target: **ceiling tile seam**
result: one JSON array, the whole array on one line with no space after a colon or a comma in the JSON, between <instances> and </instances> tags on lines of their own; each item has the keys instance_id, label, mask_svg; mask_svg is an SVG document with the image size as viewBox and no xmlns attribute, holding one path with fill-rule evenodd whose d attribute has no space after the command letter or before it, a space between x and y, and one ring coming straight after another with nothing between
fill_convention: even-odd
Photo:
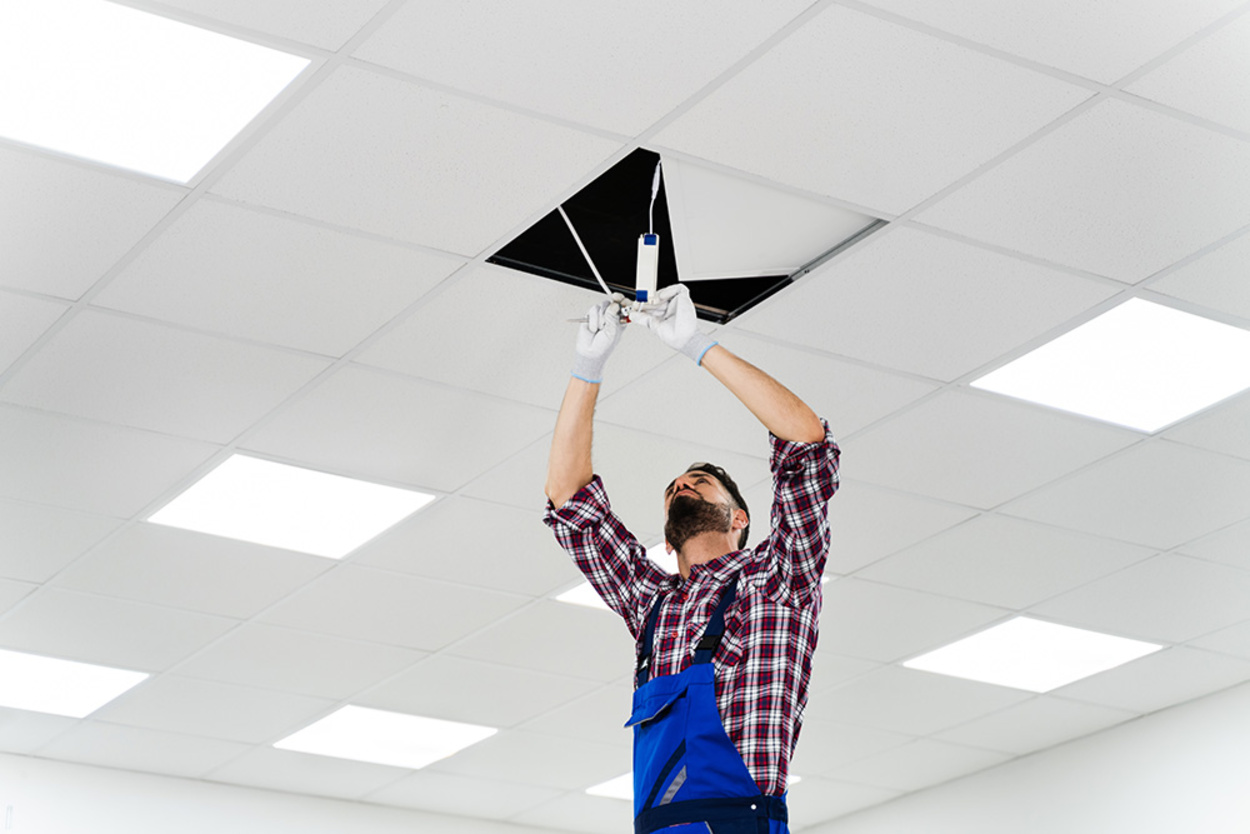
<instances>
[{"instance_id":1,"label":"ceiling tile seam","mask_svg":"<svg viewBox=\"0 0 1250 834\"><path fill-rule=\"evenodd\" d=\"M676 149L657 143L647 143L647 149L658 153L662 158L666 157L768 188L776 192L787 194L829 206L867 215L879 219L892 222L898 217L893 213L879 208L871 207L849 201L838 197L770 179L765 176L733 167L727 164L704 158L688 152Z\"/></svg>"},{"instance_id":2,"label":"ceiling tile seam","mask_svg":"<svg viewBox=\"0 0 1250 834\"><path fill-rule=\"evenodd\" d=\"M474 255L442 249L351 226L344 225L291 211L229 197L214 193L204 193L198 201L226 206L299 224L370 242L400 248L417 253L463 262L473 259Z\"/></svg>"},{"instance_id":3,"label":"ceiling tile seam","mask_svg":"<svg viewBox=\"0 0 1250 834\"><path fill-rule=\"evenodd\" d=\"M897 225L947 239L988 252L994 253L1060 273L1089 280L1119 290L1141 285L1118 280L1102 274L1089 271L1040 256L1017 250L995 243L974 238L958 232L927 224L919 220L911 219L897 224Z\"/></svg>"},{"instance_id":4,"label":"ceiling tile seam","mask_svg":"<svg viewBox=\"0 0 1250 834\"><path fill-rule=\"evenodd\" d=\"M895 224L910 222L919 214L977 180L1064 127L1108 99L1105 93L1097 93L1085 99L1026 136L909 208L896 218Z\"/></svg>"},{"instance_id":5,"label":"ceiling tile seam","mask_svg":"<svg viewBox=\"0 0 1250 834\"><path fill-rule=\"evenodd\" d=\"M1224 246L1235 241L1250 232L1250 224L1247 224L1206 245L1139 281L1136 286L1147 289L1172 273L1183 269L1204 257L1215 252Z\"/></svg>"},{"instance_id":6,"label":"ceiling tile seam","mask_svg":"<svg viewBox=\"0 0 1250 834\"><path fill-rule=\"evenodd\" d=\"M998 48L939 28L909 17L874 6L861 0L833 0L837 5L951 44L1052 78L1097 93L1109 92L1115 88L1111 85Z\"/></svg>"},{"instance_id":7,"label":"ceiling tile seam","mask_svg":"<svg viewBox=\"0 0 1250 834\"><path fill-rule=\"evenodd\" d=\"M190 190L188 186L128 169L113 166L83 157L30 144L0 136L0 151L11 152L15 154L36 157L51 162L90 172L95 175L103 175L143 185L154 189L185 194Z\"/></svg>"},{"instance_id":8,"label":"ceiling tile seam","mask_svg":"<svg viewBox=\"0 0 1250 834\"><path fill-rule=\"evenodd\" d=\"M1186 124L1244 142L1250 142L1250 132L1245 131L1217 121L1191 113L1173 106L1126 91L1116 91L1109 94L1108 97L1128 104L1155 112L1161 115Z\"/></svg>"},{"instance_id":9,"label":"ceiling tile seam","mask_svg":"<svg viewBox=\"0 0 1250 834\"><path fill-rule=\"evenodd\" d=\"M75 300L43 292L15 286L6 286L0 285L0 296L11 296L55 304L63 307L68 311L73 305Z\"/></svg>"},{"instance_id":10,"label":"ceiling tile seam","mask_svg":"<svg viewBox=\"0 0 1250 834\"><path fill-rule=\"evenodd\" d=\"M825 11L832 4L832 0L817 0L711 80L651 125L638 134L636 139L639 144L644 144L652 137L689 112L726 84Z\"/></svg>"},{"instance_id":11,"label":"ceiling tile seam","mask_svg":"<svg viewBox=\"0 0 1250 834\"><path fill-rule=\"evenodd\" d=\"M1206 38L1223 28L1250 11L1250 3L1243 3L1239 8L1235 8L1190 35L1114 82L1111 86L1118 90L1122 90Z\"/></svg>"},{"instance_id":12,"label":"ceiling tile seam","mask_svg":"<svg viewBox=\"0 0 1250 834\"><path fill-rule=\"evenodd\" d=\"M1201 303L1148 288L1140 288L1135 297L1178 310L1245 330L1250 329L1250 317L1243 316ZM1202 411L1208 411L1213 406L1209 406Z\"/></svg>"}]
</instances>

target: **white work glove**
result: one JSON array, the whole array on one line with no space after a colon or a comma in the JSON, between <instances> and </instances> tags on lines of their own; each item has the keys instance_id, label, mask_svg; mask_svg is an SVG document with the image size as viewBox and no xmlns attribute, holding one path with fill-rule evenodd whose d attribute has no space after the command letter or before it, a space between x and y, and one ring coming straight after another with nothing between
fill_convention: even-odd
<instances>
[{"instance_id":1,"label":"white work glove","mask_svg":"<svg viewBox=\"0 0 1250 834\"><path fill-rule=\"evenodd\" d=\"M678 284L663 288L655 294L656 304L650 309L645 307L641 310L642 320L646 327L657 335L664 343L700 364L705 353L718 343L705 334L698 330L696 311L686 286Z\"/></svg>"},{"instance_id":2,"label":"white work glove","mask_svg":"<svg viewBox=\"0 0 1250 834\"><path fill-rule=\"evenodd\" d=\"M612 295L612 300L605 300L589 309L586 321L580 323L576 345L576 354L572 375L587 382L594 383L602 382L604 365L618 341L623 330L620 315L621 303L625 298L618 293Z\"/></svg>"}]
</instances>

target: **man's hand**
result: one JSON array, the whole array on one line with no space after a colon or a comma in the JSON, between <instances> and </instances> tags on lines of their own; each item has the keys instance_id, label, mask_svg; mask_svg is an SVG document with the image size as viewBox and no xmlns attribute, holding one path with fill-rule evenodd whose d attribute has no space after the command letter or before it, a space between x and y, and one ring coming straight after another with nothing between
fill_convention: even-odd
<instances>
[{"instance_id":1,"label":"man's hand","mask_svg":"<svg viewBox=\"0 0 1250 834\"><path fill-rule=\"evenodd\" d=\"M696 312L687 287L679 284L666 287L656 293L656 300L664 305L651 310L641 310L641 321L667 345L693 359L697 364L701 364L704 355L716 342L698 330Z\"/></svg>"},{"instance_id":2,"label":"man's hand","mask_svg":"<svg viewBox=\"0 0 1250 834\"><path fill-rule=\"evenodd\" d=\"M576 344L576 357L571 375L584 381L597 384L602 381L604 367L608 358L618 342L623 329L620 319L620 307L623 296L618 293L613 295L612 300L606 300L590 308L586 321L579 326Z\"/></svg>"}]
</instances>

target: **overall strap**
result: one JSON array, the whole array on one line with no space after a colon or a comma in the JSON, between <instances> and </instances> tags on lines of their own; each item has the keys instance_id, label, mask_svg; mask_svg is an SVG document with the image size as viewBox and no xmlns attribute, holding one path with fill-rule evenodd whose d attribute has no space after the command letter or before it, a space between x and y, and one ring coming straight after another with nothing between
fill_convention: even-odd
<instances>
[{"instance_id":1,"label":"overall strap","mask_svg":"<svg viewBox=\"0 0 1250 834\"><path fill-rule=\"evenodd\" d=\"M696 648L693 664L710 663L720 642L724 631L724 620L727 609L736 600L738 576L734 576L729 582L710 618L701 639ZM642 645L636 669L636 686L640 687L649 681L650 673L650 664L659 612L664 599L663 594L658 596L647 616Z\"/></svg>"}]
</instances>

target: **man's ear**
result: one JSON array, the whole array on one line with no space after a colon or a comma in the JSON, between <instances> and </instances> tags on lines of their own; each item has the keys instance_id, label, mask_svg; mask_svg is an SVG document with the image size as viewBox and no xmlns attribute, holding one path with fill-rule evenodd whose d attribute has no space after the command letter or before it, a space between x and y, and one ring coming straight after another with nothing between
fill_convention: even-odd
<instances>
[{"instance_id":1,"label":"man's ear","mask_svg":"<svg viewBox=\"0 0 1250 834\"><path fill-rule=\"evenodd\" d=\"M745 511L739 509L734 511L731 529L736 530L741 530L746 528L749 524L749 519Z\"/></svg>"},{"instance_id":2,"label":"man's ear","mask_svg":"<svg viewBox=\"0 0 1250 834\"><path fill-rule=\"evenodd\" d=\"M672 547L666 539L664 542L664 546L666 553L670 555L675 552L674 548Z\"/></svg>"}]
</instances>

